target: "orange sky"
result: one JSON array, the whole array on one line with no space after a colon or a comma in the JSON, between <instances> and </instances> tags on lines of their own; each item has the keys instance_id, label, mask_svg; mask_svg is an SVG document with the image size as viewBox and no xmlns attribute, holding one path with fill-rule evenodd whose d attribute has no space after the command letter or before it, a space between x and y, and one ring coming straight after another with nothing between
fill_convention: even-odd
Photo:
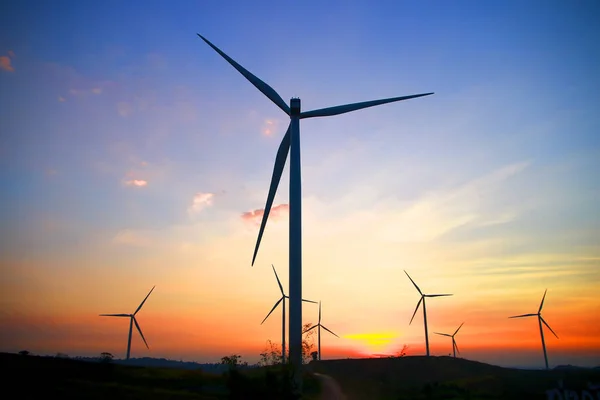
<instances>
[{"instance_id":1,"label":"orange sky","mask_svg":"<svg viewBox=\"0 0 600 400\"><path fill-rule=\"evenodd\" d=\"M427 299L432 354L449 354L450 340L432 332L452 332L465 321L456 339L464 357L507 365L544 366L536 319L507 319L512 315L536 312L545 289L549 289L542 314L561 339L545 332L550 364L597 364L600 357L600 179L599 51L597 14L565 1L546 6L542 14L534 3L456 7L442 0L435 8L416 2L354 3L341 14L337 8L319 3L319 14L299 2L278 2L277 7L240 2L235 8L218 2L157 3L140 14L136 2L124 2L117 13L103 2L71 2L62 8L43 1L33 7L17 1L0 21L0 351L96 356L105 351L125 357L128 320L97 316L102 313L132 313L154 284L156 288L137 317L151 348L147 350L134 332L131 355L214 362L233 352L255 362L268 339L280 342L281 310L259 325L280 295L271 265L276 268L284 288L288 289L289 165L285 167L254 267L250 266L276 153L290 119L196 35L198 31L271 86L286 100L300 95L304 111L385 97L434 92L436 94L328 118L301 120L303 298L323 302L323 324L342 337L323 336L323 358L393 353L406 344L410 354L424 354L422 312L408 325L419 295L405 275L405 269L425 293L453 293L451 297ZM317 305L303 305L303 322L317 322ZM294 25L301 35L281 34Z\"/></svg>"}]
</instances>

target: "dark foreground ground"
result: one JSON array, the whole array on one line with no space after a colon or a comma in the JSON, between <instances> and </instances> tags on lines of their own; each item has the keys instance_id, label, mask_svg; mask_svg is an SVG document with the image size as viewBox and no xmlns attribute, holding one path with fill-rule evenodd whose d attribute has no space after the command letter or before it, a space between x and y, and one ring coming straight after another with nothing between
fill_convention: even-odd
<instances>
[{"instance_id":1,"label":"dark foreground ground","mask_svg":"<svg viewBox=\"0 0 600 400\"><path fill-rule=\"evenodd\" d=\"M355 359L312 362L308 367L311 372L327 375L337 381L348 400L359 399L373 400L382 399L529 399L589 399L600 400L600 369L570 369L535 371L508 369L472 361L447 357L404 357L393 359ZM165 368L138 367L87 362L67 359L39 357L0 353L0 366L3 372L3 393L11 393L7 398L109 399L174 399L273 399L282 400L288 398L277 367L251 369L240 373L217 375L200 371ZM305 378L306 395L302 399L327 400L321 394L320 378L308 373Z\"/></svg>"},{"instance_id":2,"label":"dark foreground ground","mask_svg":"<svg viewBox=\"0 0 600 400\"><path fill-rule=\"evenodd\" d=\"M312 371L328 375L337 381L349 400L360 399L391 399L396 400L407 399L509 399L548 400L579 399L600 400L600 368L588 369L568 367L551 370L525 370L505 368L459 358L411 356L392 359L357 359L321 361L317 364L311 364ZM585 390L590 396L585 395Z\"/></svg>"}]
</instances>

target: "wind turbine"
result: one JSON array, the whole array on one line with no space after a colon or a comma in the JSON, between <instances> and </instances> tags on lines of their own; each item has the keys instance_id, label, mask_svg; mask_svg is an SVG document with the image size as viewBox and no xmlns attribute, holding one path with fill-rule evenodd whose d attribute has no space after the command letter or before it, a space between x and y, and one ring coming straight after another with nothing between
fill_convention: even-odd
<instances>
[{"instance_id":1,"label":"wind turbine","mask_svg":"<svg viewBox=\"0 0 600 400\"><path fill-rule=\"evenodd\" d=\"M426 346L426 353L428 357L430 354L429 347L428 332L427 319L425 298L429 297L433 297L452 296L452 294L423 294L419 288L406 271L404 271L415 287L421 295L421 297L416 307L412 317L409 323L410 326L422 301L423 304L423 309L424 323Z\"/></svg>"},{"instance_id":2,"label":"wind turbine","mask_svg":"<svg viewBox=\"0 0 600 400\"><path fill-rule=\"evenodd\" d=\"M290 117L290 123L278 149L267 199L251 265L254 264L269 213L282 175L288 152L290 152L289 219L289 270L290 330L290 360L296 371L300 371L302 364L302 270L301 182L300 135L300 119L337 115L365 108L430 95L434 93L427 93L369 101L319 109L301 113L301 102L299 98L291 98L289 107L274 89L244 68L201 35L197 34L201 39L220 55L287 115ZM298 390L301 390L301 374L297 373L294 377Z\"/></svg>"},{"instance_id":3,"label":"wind turbine","mask_svg":"<svg viewBox=\"0 0 600 400\"><path fill-rule=\"evenodd\" d=\"M126 317L130 318L130 322L129 329L127 349L126 360L129 360L130 356L132 333L133 324L135 324L136 328L141 336L147 348L149 349L149 347L139 325L135 317L135 316L140 310L154 289L156 287L154 286L147 295L137 308L134 313L130 314L100 314L100 316L117 317Z\"/></svg>"},{"instance_id":4,"label":"wind turbine","mask_svg":"<svg viewBox=\"0 0 600 400\"><path fill-rule=\"evenodd\" d=\"M552 332L557 339L559 338L556 334L543 318L541 314L542 309L547 291L546 288L537 313L526 314L508 317L511 318L519 318L524 317L537 316L538 320L543 350L545 362L546 369L549 369L548 361L545 343L542 323Z\"/></svg>"},{"instance_id":5,"label":"wind turbine","mask_svg":"<svg viewBox=\"0 0 600 400\"><path fill-rule=\"evenodd\" d=\"M450 335L450 334L434 332L436 334L444 336L451 337L452 341L453 350L454 358L456 358L456 353L457 351L460 353L454 337L458 332L463 325L465 323L463 322L454 333L455 334Z\"/></svg>"},{"instance_id":6,"label":"wind turbine","mask_svg":"<svg viewBox=\"0 0 600 400\"><path fill-rule=\"evenodd\" d=\"M285 364L285 343L286 345L285 337L286 339L285 330L285 314L286 316L285 302L286 298L289 298L289 296L285 295L282 285L279 279L275 269L273 265L272 266L273 270L279 286L282 296L275 304L271 310L264 319L261 323L261 325L263 324L280 303L283 303L282 308L282 364ZM314 301L302 299L302 301L316 304L316 302Z\"/></svg>"},{"instance_id":7,"label":"wind turbine","mask_svg":"<svg viewBox=\"0 0 600 400\"><path fill-rule=\"evenodd\" d=\"M313 329L313 328L318 327L318 360L321 360L321 340L320 336L321 328L325 329L327 331L335 336L339 338L339 336L321 324L321 302L319 302L318 324L314 325L305 331L304 333L306 333Z\"/></svg>"}]
</instances>

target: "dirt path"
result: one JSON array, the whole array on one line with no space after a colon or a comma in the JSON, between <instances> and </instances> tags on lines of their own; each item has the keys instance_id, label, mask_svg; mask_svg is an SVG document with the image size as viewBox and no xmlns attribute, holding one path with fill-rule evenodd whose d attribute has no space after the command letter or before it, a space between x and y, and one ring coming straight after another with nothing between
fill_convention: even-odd
<instances>
[{"instance_id":1,"label":"dirt path","mask_svg":"<svg viewBox=\"0 0 600 400\"><path fill-rule=\"evenodd\" d=\"M313 374L321 381L322 385L322 391L321 395L320 400L346 400L347 398L343 393L339 384L331 377L323 374L315 373Z\"/></svg>"}]
</instances>

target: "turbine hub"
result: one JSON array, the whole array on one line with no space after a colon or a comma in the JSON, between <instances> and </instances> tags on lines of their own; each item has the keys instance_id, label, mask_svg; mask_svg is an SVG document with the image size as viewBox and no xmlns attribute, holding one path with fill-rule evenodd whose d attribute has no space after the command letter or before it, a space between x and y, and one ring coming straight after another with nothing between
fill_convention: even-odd
<instances>
[{"instance_id":1,"label":"turbine hub","mask_svg":"<svg viewBox=\"0 0 600 400\"><path fill-rule=\"evenodd\" d=\"M300 98L291 98L290 103L290 105L291 115L296 116L298 116L300 113L301 107L301 103Z\"/></svg>"}]
</instances>

